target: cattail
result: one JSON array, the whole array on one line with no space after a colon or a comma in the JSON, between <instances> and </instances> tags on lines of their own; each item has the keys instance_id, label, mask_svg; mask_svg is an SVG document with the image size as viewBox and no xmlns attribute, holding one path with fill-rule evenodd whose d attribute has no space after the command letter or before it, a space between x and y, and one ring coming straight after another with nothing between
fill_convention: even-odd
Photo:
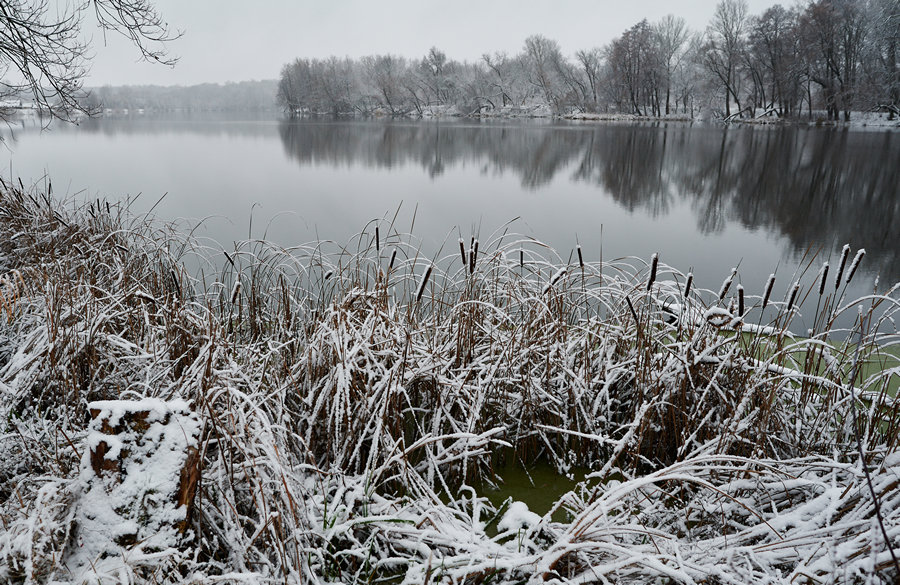
<instances>
[{"instance_id":1,"label":"cattail","mask_svg":"<svg viewBox=\"0 0 900 585\"><path fill-rule=\"evenodd\" d=\"M787 307L787 311L790 312L792 308L797 297L799 291L800 285L799 283L795 283L792 289L789 299Z\"/></svg>"},{"instance_id":2,"label":"cattail","mask_svg":"<svg viewBox=\"0 0 900 585\"><path fill-rule=\"evenodd\" d=\"M172 279L176 292L176 297L181 299L181 290L178 278L174 270L170 270L170 275Z\"/></svg>"},{"instance_id":3,"label":"cattail","mask_svg":"<svg viewBox=\"0 0 900 585\"><path fill-rule=\"evenodd\" d=\"M765 309L769 301L774 286L775 280L775 276L773 272L769 276L765 286L763 300L762 305L762 309Z\"/></svg>"},{"instance_id":4,"label":"cattail","mask_svg":"<svg viewBox=\"0 0 900 585\"><path fill-rule=\"evenodd\" d=\"M577 254L581 271L584 271L584 264L581 245L580 244L576 246Z\"/></svg>"},{"instance_id":5,"label":"cattail","mask_svg":"<svg viewBox=\"0 0 900 585\"><path fill-rule=\"evenodd\" d=\"M235 283L231 295L231 304L234 304L238 298L242 288L242 282L238 279Z\"/></svg>"},{"instance_id":6,"label":"cattail","mask_svg":"<svg viewBox=\"0 0 900 585\"><path fill-rule=\"evenodd\" d=\"M472 249L470 249L469 260L469 267L470 275L474 273L477 260L478 244L478 240L473 239Z\"/></svg>"},{"instance_id":7,"label":"cattail","mask_svg":"<svg viewBox=\"0 0 900 585\"><path fill-rule=\"evenodd\" d=\"M839 267L836 273L835 282L834 286L836 291L840 283L849 253L850 249L849 244L845 244L842 249L840 260Z\"/></svg>"},{"instance_id":8,"label":"cattail","mask_svg":"<svg viewBox=\"0 0 900 585\"><path fill-rule=\"evenodd\" d=\"M523 268L524 266L524 250L520 249L519 254L520 268Z\"/></svg>"},{"instance_id":9,"label":"cattail","mask_svg":"<svg viewBox=\"0 0 900 585\"><path fill-rule=\"evenodd\" d=\"M397 252L396 248L392 250L391 256L389 261L388 272L392 269L396 259L397 253Z\"/></svg>"},{"instance_id":10,"label":"cattail","mask_svg":"<svg viewBox=\"0 0 900 585\"><path fill-rule=\"evenodd\" d=\"M417 304L421 299L424 293L427 284L433 269L433 265L430 264L426 270L417 292L416 299Z\"/></svg>"},{"instance_id":11,"label":"cattail","mask_svg":"<svg viewBox=\"0 0 900 585\"><path fill-rule=\"evenodd\" d=\"M866 253L866 249L862 248L857 251L857 252L850 266L846 279L846 283L849 284L851 281L863 257Z\"/></svg>"},{"instance_id":12,"label":"cattail","mask_svg":"<svg viewBox=\"0 0 900 585\"><path fill-rule=\"evenodd\" d=\"M738 297L738 312L739 316L743 317L745 310L745 305L744 288L740 283L737 287Z\"/></svg>"},{"instance_id":13,"label":"cattail","mask_svg":"<svg viewBox=\"0 0 900 585\"><path fill-rule=\"evenodd\" d=\"M650 291L655 281L657 273L658 263L658 254L654 253L651 258L651 266L649 278L648 277L647 291Z\"/></svg>"},{"instance_id":14,"label":"cattail","mask_svg":"<svg viewBox=\"0 0 900 585\"><path fill-rule=\"evenodd\" d=\"M819 296L823 295L826 283L829 267L829 263L825 262L820 270L819 277L819 288L818 292Z\"/></svg>"},{"instance_id":15,"label":"cattail","mask_svg":"<svg viewBox=\"0 0 900 585\"><path fill-rule=\"evenodd\" d=\"M634 307L629 297L627 295L625 298L628 306L638 328L640 328L640 322L638 316ZM640 333L640 329L638 329L638 333Z\"/></svg>"},{"instance_id":16,"label":"cattail","mask_svg":"<svg viewBox=\"0 0 900 585\"><path fill-rule=\"evenodd\" d=\"M328 280L333 274L333 270L329 270L325 272L323 280Z\"/></svg>"},{"instance_id":17,"label":"cattail","mask_svg":"<svg viewBox=\"0 0 900 585\"><path fill-rule=\"evenodd\" d=\"M729 277L724 280L719 292L719 301L721 302L724 298L730 288L730 287L737 272L736 266L732 271Z\"/></svg>"},{"instance_id":18,"label":"cattail","mask_svg":"<svg viewBox=\"0 0 900 585\"><path fill-rule=\"evenodd\" d=\"M376 224L375 231L375 242L376 252L380 252L380 235L379 228Z\"/></svg>"},{"instance_id":19,"label":"cattail","mask_svg":"<svg viewBox=\"0 0 900 585\"><path fill-rule=\"evenodd\" d=\"M684 298L688 297L690 293L693 280L693 276L692 272L688 272L684 290Z\"/></svg>"},{"instance_id":20,"label":"cattail","mask_svg":"<svg viewBox=\"0 0 900 585\"><path fill-rule=\"evenodd\" d=\"M459 249L460 249L462 264L464 268L467 264L467 259L464 245L464 241L461 237L459 240Z\"/></svg>"},{"instance_id":21,"label":"cattail","mask_svg":"<svg viewBox=\"0 0 900 585\"><path fill-rule=\"evenodd\" d=\"M567 273L567 268L563 267L556 272L551 278L543 290L544 295Z\"/></svg>"}]
</instances>

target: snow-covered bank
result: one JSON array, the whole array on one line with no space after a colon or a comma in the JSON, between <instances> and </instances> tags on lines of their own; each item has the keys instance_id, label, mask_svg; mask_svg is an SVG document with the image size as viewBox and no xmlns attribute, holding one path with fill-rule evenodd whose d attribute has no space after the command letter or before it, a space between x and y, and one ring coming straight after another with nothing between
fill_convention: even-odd
<instances>
[{"instance_id":1,"label":"snow-covered bank","mask_svg":"<svg viewBox=\"0 0 900 585\"><path fill-rule=\"evenodd\" d=\"M900 129L900 116L896 115L892 116L886 112L853 112L849 121L827 119L824 112L817 112L811 117L807 115L799 118L781 118L771 114L767 115L762 113L750 118L737 118L730 122L752 125L793 124L823 127L829 127L853 129L863 129L867 128L880 129Z\"/></svg>"},{"instance_id":2,"label":"snow-covered bank","mask_svg":"<svg viewBox=\"0 0 900 585\"><path fill-rule=\"evenodd\" d=\"M896 288L859 300L841 298L853 266L852 258L799 284L796 294L819 295L819 318L808 340L789 334L796 298L772 299L766 291L744 291L733 275L708 291L658 260L564 261L538 242L509 235L467 241L434 262L419 258L411 239L375 222L339 256L323 255L318 243L290 252L255 241L215 254L213 276L204 283L191 280L179 263L193 245L104 201L74 210L47 197L5 186L0 194L0 421L0 582L79 582L74 570L85 549L78 540L84 452L91 445L90 404L105 400L181 400L199 423L200 486L192 505L191 524L171 549L151 551L123 541L117 550L98 551L87 577L102 582L401 583L648 582L794 583L799 579L861 583L898 577L889 551L900 543L900 467L897 401L888 390L900 374L900 365L883 348L900 343L894 323L900 304ZM496 510L478 491L502 457L590 468L588 479L556 503L570 512L568 522L535 516L517 502ZM863 342L857 361L854 340L831 327L838 312L861 313ZM880 363L856 375L860 361Z\"/></svg>"}]
</instances>

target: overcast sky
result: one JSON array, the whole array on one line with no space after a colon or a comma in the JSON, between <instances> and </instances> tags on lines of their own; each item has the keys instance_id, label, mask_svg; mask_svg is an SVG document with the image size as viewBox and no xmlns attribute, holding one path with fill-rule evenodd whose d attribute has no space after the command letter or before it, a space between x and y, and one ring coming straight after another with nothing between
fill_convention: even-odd
<instances>
[{"instance_id":1,"label":"overcast sky","mask_svg":"<svg viewBox=\"0 0 900 585\"><path fill-rule=\"evenodd\" d=\"M171 45L171 52L181 58L175 69L141 62L125 40L111 36L105 41L95 33L93 68L87 82L88 86L134 84L187 85L206 82L219 82L277 78L283 64L297 57L360 56L369 54L388 53L419 58L435 45L456 60L477 60L483 52L518 52L527 36L538 33L557 40L567 57L579 50L604 45L643 18L654 21L669 13L684 17L693 30L703 30L713 14L717 0L540 0L454 0L438 2L427 0L278 0L155 0L160 12L172 26L185 32L183 37ZM778 2L774 0L749 0L750 14L757 14Z\"/></svg>"}]
</instances>

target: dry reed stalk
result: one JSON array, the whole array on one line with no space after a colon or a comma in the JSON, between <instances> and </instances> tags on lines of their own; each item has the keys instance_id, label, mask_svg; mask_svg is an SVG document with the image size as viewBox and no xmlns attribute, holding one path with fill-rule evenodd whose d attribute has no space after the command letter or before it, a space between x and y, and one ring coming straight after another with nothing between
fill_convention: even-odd
<instances>
[{"instance_id":1,"label":"dry reed stalk","mask_svg":"<svg viewBox=\"0 0 900 585\"><path fill-rule=\"evenodd\" d=\"M33 365L0 365L0 380L15 399L3 402L3 419L18 425L0 443L10 462L24 459L48 481L14 469L0 479L0 510L9 534L20 534L31 518L65 531L65 520L49 513L37 517L42 484L60 490L43 510L69 510L63 487L74 472L83 423L77 409L91 396L186 396L204 418L202 482L195 501L195 534L174 566L197 575L266 574L284 580L371 582L408 578L443 582L488 579L507 585L543 573L577 581L670 579L679 582L752 578L786 585L801 572L826 580L833 574L870 574L867 554L891 577L885 544L871 540L866 522L876 516L871 499L857 497L863 480L833 453L849 452L853 403L844 392L850 345L827 347L823 332L808 340L783 329L739 325L752 342L712 327L703 315L724 311L722 294L696 287L689 272L684 285L660 279L658 262L631 261L584 262L580 291L567 289L565 264L548 249L529 253L529 272L524 271L524 241L487 244L477 272L475 239L460 271L454 253L431 262L423 274L413 242L391 236L390 287L377 274L379 245L329 249L320 241L287 253L261 243L239 243L218 267L221 277L211 284L195 282L152 239L124 229L97 206L59 221L47 212L47 201L16 193L0 196L0 236L27 231L42 238L18 239L3 268L36 275L18 299L16 321L0 325L0 361L33 347ZM466 485L495 480L493 464L502 457L544 462L563 470L585 465L596 475L555 503L573 514L572 521L522 516L528 524L493 536L482 527L498 509ZM858 387L868 407L858 412L866 459L891 471L898 430L896 401L883 390L892 374L872 371ZM883 314L873 324L860 360L898 341L892 325L900 308L896 289L865 305ZM872 477L883 510L900 509L900 488ZM23 559L50 542L49 531L36 536L30 552L11 548L0 538L4 558ZM840 559L819 548L824 537L836 547L867 552ZM784 515L819 510L840 510L830 518L813 513L788 526ZM156 564L158 581L171 583L184 573ZM888 539L900 539L897 515L885 514ZM786 307L788 315L801 308L798 279ZM677 327L662 308L678 297ZM737 285L737 313L745 315L744 287ZM765 309L775 282L770 275L760 304ZM833 309L827 302L821 313L834 323Z\"/></svg>"}]
</instances>

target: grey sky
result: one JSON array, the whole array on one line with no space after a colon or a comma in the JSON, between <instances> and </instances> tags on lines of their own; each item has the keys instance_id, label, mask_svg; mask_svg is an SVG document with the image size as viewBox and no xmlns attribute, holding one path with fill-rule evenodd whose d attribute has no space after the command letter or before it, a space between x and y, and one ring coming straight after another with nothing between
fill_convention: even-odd
<instances>
[{"instance_id":1,"label":"grey sky","mask_svg":"<svg viewBox=\"0 0 900 585\"><path fill-rule=\"evenodd\" d=\"M644 17L652 22L669 13L684 17L692 29L701 31L712 17L717 0L690 0L678 2L662 0L556 0L536 2L525 0L456 0L437 2L422 0L316 0L288 1L258 0L155 0L166 21L186 34L171 46L171 52L182 59L174 69L138 62L138 54L124 40L110 36L106 43L95 33L94 61L87 85L154 84L167 85L277 78L282 65L296 57L357 56L386 52L409 57L423 56L431 46L437 46L454 59L474 60L486 52L519 52L526 37L537 32L558 41L565 54L605 44ZM778 2L774 0L749 0L750 14L757 14Z\"/></svg>"}]
</instances>

